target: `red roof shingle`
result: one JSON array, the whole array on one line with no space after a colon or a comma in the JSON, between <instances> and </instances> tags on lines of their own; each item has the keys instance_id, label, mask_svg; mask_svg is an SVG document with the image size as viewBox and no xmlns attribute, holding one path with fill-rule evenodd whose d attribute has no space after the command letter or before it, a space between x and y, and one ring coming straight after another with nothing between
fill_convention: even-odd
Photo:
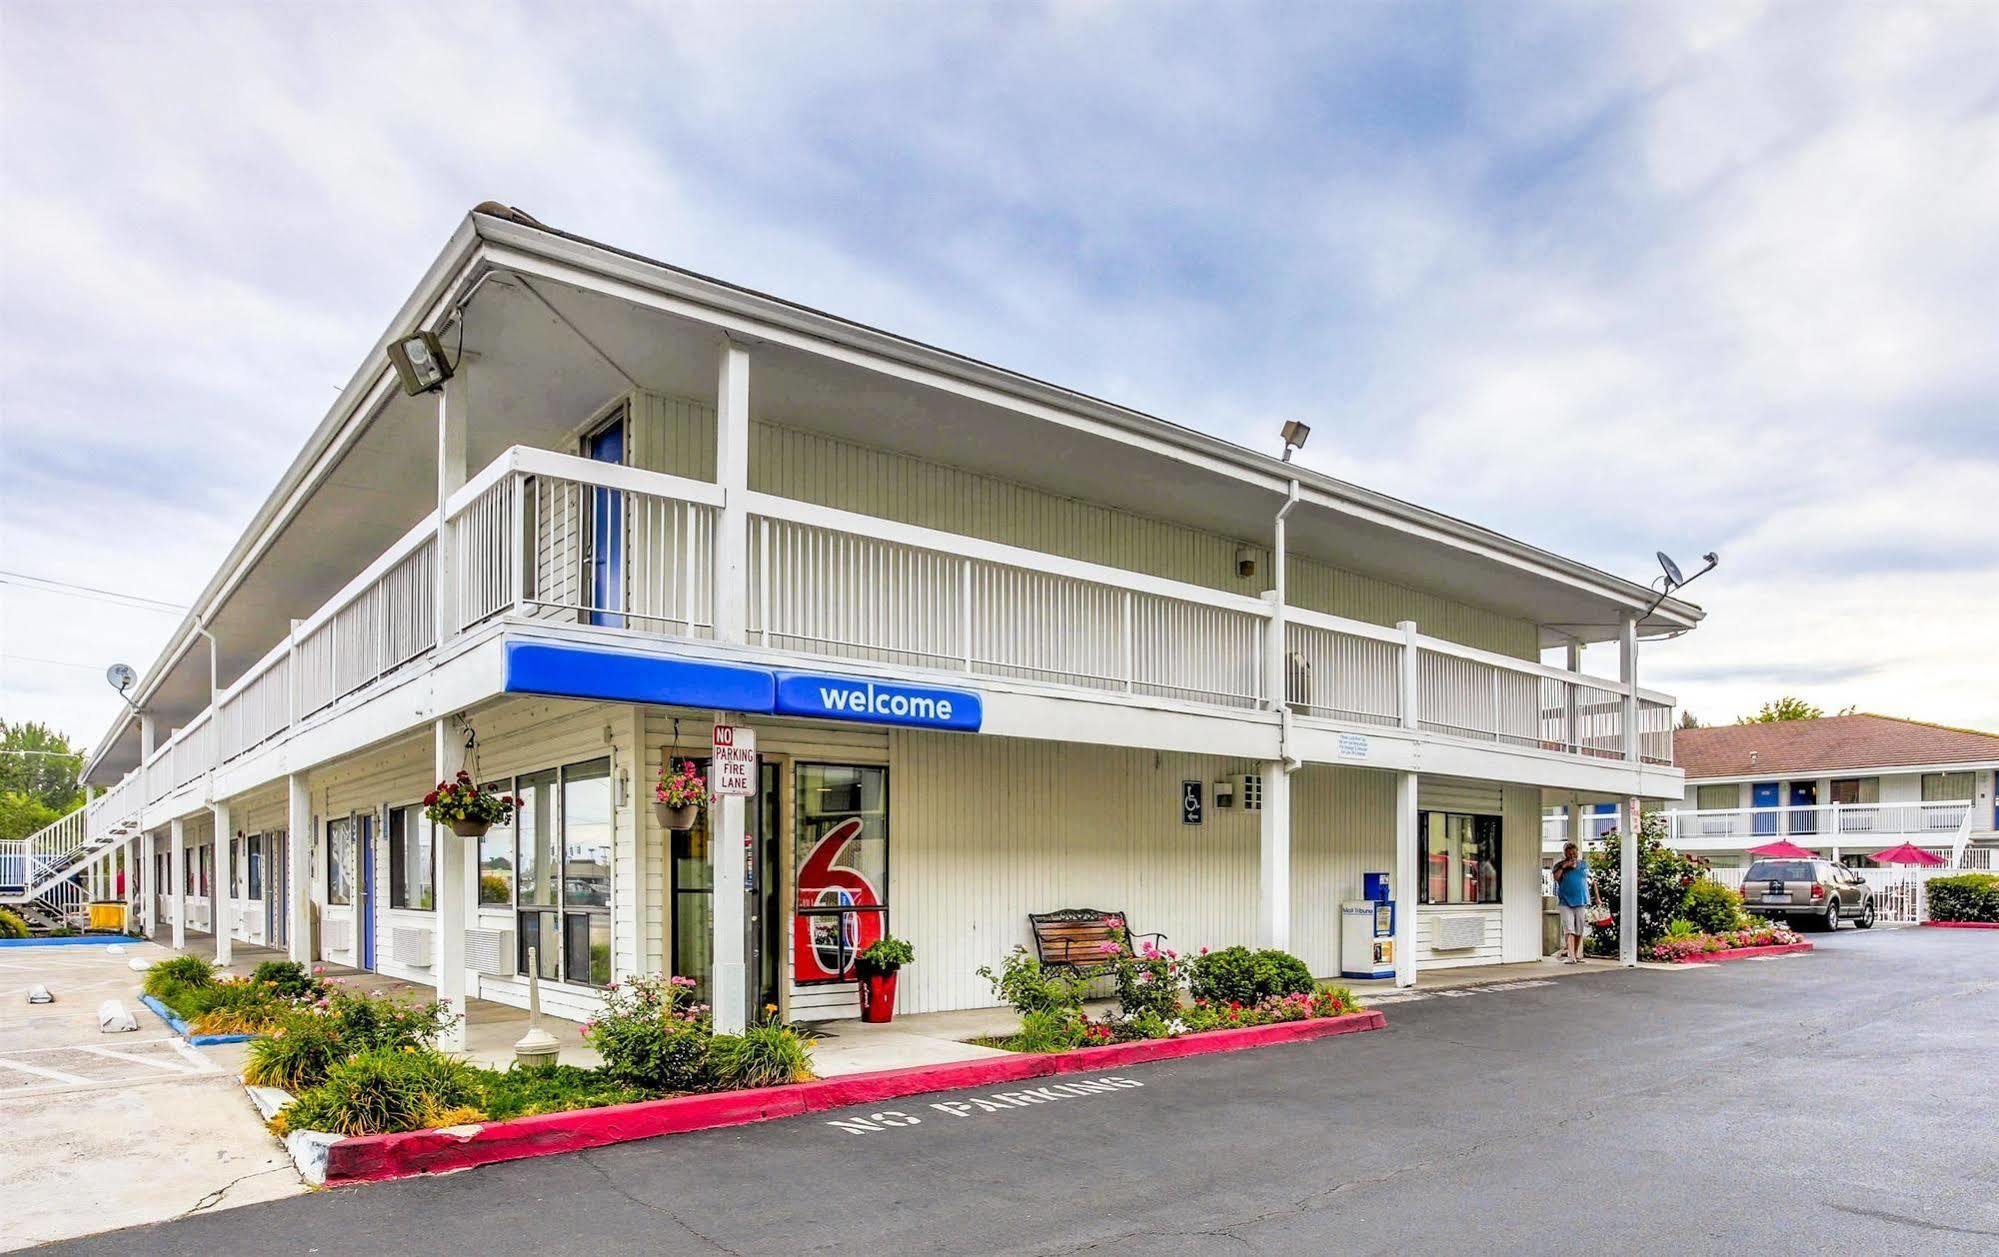
<instances>
[{"instance_id":1,"label":"red roof shingle","mask_svg":"<svg viewBox=\"0 0 1999 1257\"><path fill-rule=\"evenodd\" d=\"M1857 714L1803 720L1676 730L1674 742L1675 759L1689 779L1824 772L1999 760L1999 736L1871 714Z\"/></svg>"}]
</instances>

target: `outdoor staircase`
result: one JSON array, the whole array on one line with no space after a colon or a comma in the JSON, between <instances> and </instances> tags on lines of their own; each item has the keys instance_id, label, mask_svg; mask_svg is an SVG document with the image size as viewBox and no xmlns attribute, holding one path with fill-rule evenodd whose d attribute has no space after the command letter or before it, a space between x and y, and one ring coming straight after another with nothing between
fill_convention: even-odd
<instances>
[{"instance_id":1,"label":"outdoor staircase","mask_svg":"<svg viewBox=\"0 0 1999 1257\"><path fill-rule=\"evenodd\" d=\"M85 875L136 837L140 832L136 824L117 825L92 837L89 831L94 804L73 811L27 839L0 843L0 904L14 908L30 920L52 928L78 924L89 900Z\"/></svg>"}]
</instances>

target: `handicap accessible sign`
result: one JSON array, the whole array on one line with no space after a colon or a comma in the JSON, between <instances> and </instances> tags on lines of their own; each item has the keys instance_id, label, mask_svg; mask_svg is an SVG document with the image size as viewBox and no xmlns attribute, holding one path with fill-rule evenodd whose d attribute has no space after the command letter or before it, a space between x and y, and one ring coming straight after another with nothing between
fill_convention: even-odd
<instances>
[{"instance_id":1,"label":"handicap accessible sign","mask_svg":"<svg viewBox=\"0 0 1999 1257\"><path fill-rule=\"evenodd\" d=\"M775 712L779 714L968 732L980 729L982 720L981 696L967 691L820 674L777 671Z\"/></svg>"}]
</instances>

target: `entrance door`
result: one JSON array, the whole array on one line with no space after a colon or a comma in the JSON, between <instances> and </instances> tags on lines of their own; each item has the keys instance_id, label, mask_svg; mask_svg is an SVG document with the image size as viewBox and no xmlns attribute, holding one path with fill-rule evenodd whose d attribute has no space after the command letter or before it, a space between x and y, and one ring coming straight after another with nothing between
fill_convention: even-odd
<instances>
[{"instance_id":1,"label":"entrance door","mask_svg":"<svg viewBox=\"0 0 1999 1257\"><path fill-rule=\"evenodd\" d=\"M1779 806L1780 794L1779 782L1764 782L1752 784L1752 807L1760 810L1753 818L1752 833L1757 837L1774 836L1778 831L1778 814L1773 810Z\"/></svg>"},{"instance_id":2,"label":"entrance door","mask_svg":"<svg viewBox=\"0 0 1999 1257\"><path fill-rule=\"evenodd\" d=\"M267 946L283 949L288 947L287 889L290 881L288 868L289 846L285 832L263 835L265 860L264 877L265 941Z\"/></svg>"},{"instance_id":3,"label":"entrance door","mask_svg":"<svg viewBox=\"0 0 1999 1257\"><path fill-rule=\"evenodd\" d=\"M373 815L357 816L355 834L359 885L355 896L358 967L370 971L375 970L376 918L376 903L374 870Z\"/></svg>"},{"instance_id":4,"label":"entrance door","mask_svg":"<svg viewBox=\"0 0 1999 1257\"><path fill-rule=\"evenodd\" d=\"M782 867L782 764L762 759L758 765L759 792L747 808L750 831L748 846L746 921L748 936L747 966L751 1021L759 1019L765 1007L780 1006L779 985L784 963L784 916L779 895Z\"/></svg>"},{"instance_id":5,"label":"entrance door","mask_svg":"<svg viewBox=\"0 0 1999 1257\"><path fill-rule=\"evenodd\" d=\"M1792 782L1790 788L1790 805L1795 808L1814 808L1817 803L1817 782ZM1818 814L1814 811L1797 811L1790 813L1789 832L1793 834L1816 834Z\"/></svg>"},{"instance_id":6,"label":"entrance door","mask_svg":"<svg viewBox=\"0 0 1999 1257\"><path fill-rule=\"evenodd\" d=\"M594 489L592 496L589 566L592 585L590 623L614 627L624 627L625 592L623 556L624 528L622 492L616 490ZM625 425L623 415L585 440L586 458L613 464L623 464L625 457Z\"/></svg>"}]
</instances>

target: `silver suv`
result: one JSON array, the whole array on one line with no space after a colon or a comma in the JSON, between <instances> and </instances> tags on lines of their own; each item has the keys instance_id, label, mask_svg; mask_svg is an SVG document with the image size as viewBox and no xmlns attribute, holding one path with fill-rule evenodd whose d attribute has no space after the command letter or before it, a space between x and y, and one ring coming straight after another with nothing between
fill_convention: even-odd
<instances>
[{"instance_id":1,"label":"silver suv","mask_svg":"<svg viewBox=\"0 0 1999 1257\"><path fill-rule=\"evenodd\" d=\"M1745 873L1741 888L1745 910L1760 916L1834 930L1842 918L1853 920L1859 929L1871 928L1877 916L1872 890L1857 872L1826 860L1773 859L1756 861Z\"/></svg>"}]
</instances>

